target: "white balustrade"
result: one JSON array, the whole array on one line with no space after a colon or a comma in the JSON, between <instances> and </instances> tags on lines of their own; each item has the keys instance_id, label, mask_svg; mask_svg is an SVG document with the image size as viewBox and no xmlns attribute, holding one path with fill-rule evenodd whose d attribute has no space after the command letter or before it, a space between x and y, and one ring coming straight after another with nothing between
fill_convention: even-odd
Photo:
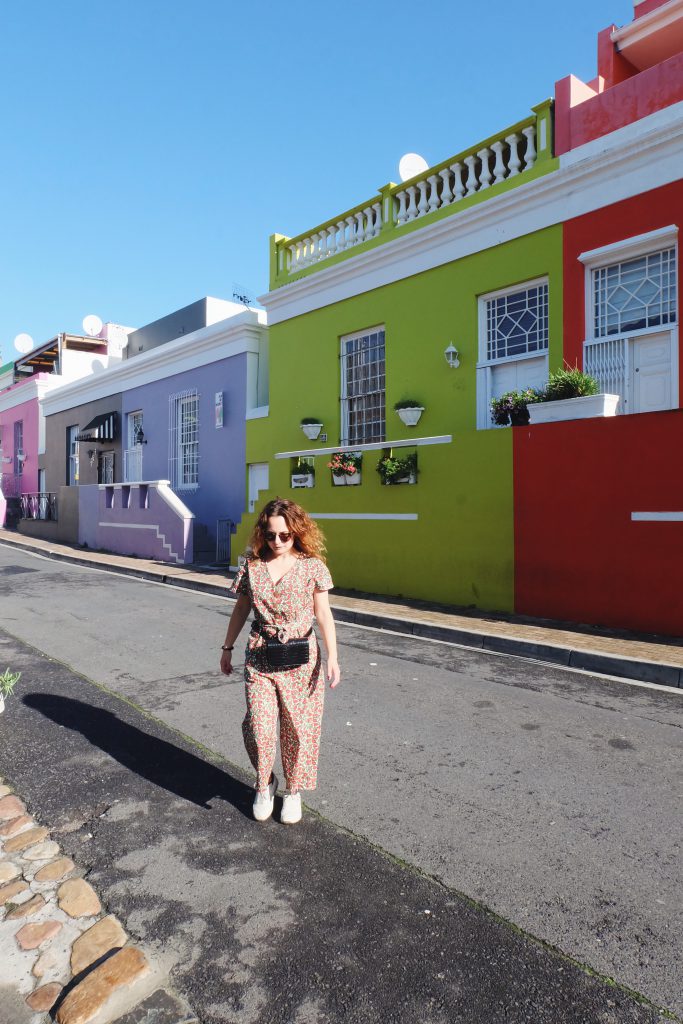
<instances>
[{"instance_id":1,"label":"white balustrade","mask_svg":"<svg viewBox=\"0 0 683 1024\"><path fill-rule=\"evenodd\" d=\"M451 188L450 180L451 178L451 168L446 168L438 173L442 180L441 203L443 206L450 205L454 197Z\"/></svg>"},{"instance_id":2,"label":"white balustrade","mask_svg":"<svg viewBox=\"0 0 683 1024\"><path fill-rule=\"evenodd\" d=\"M466 195L470 195L477 191L478 183L476 173L476 158L473 154L466 157L464 161L468 169L468 175L466 183Z\"/></svg>"},{"instance_id":3,"label":"white balustrade","mask_svg":"<svg viewBox=\"0 0 683 1024\"><path fill-rule=\"evenodd\" d=\"M456 204L462 199L484 191L533 168L537 160L535 122L501 137L446 167L426 173L422 179L385 196L386 208L379 199L351 215L347 215L307 237L280 247L277 256L278 273L291 273L325 261L329 258L379 236L384 222L399 227L442 208Z\"/></svg>"},{"instance_id":4,"label":"white balustrade","mask_svg":"<svg viewBox=\"0 0 683 1024\"><path fill-rule=\"evenodd\" d=\"M536 160L535 135L535 126L532 125L522 129L522 134L527 138L527 146L525 156L525 170L529 170L533 167Z\"/></svg>"},{"instance_id":5,"label":"white balustrade","mask_svg":"<svg viewBox=\"0 0 683 1024\"><path fill-rule=\"evenodd\" d=\"M465 193L465 189L462 178L463 166L459 161L451 165L451 169L454 173L455 178L454 189L454 201L461 199Z\"/></svg>"},{"instance_id":6,"label":"white balustrade","mask_svg":"<svg viewBox=\"0 0 683 1024\"><path fill-rule=\"evenodd\" d=\"M417 184L417 188L419 189L420 197L418 205L418 216L420 217L425 215L429 209L427 197L428 183L427 181L422 181Z\"/></svg>"},{"instance_id":7,"label":"white balustrade","mask_svg":"<svg viewBox=\"0 0 683 1024\"><path fill-rule=\"evenodd\" d=\"M504 151L504 143L501 141L497 141L492 144L491 148L495 156L495 162L493 171L494 177L494 185L504 180L507 172L504 161L503 153Z\"/></svg>"},{"instance_id":8,"label":"white balustrade","mask_svg":"<svg viewBox=\"0 0 683 1024\"><path fill-rule=\"evenodd\" d=\"M375 211L375 217L373 231L373 236L375 237L379 236L382 225L382 206L380 202L373 203L372 209Z\"/></svg>"},{"instance_id":9,"label":"white balustrade","mask_svg":"<svg viewBox=\"0 0 683 1024\"><path fill-rule=\"evenodd\" d=\"M418 216L418 212L416 200L416 187L413 185L406 190L409 197L409 203L407 211L407 220L410 221L414 219Z\"/></svg>"},{"instance_id":10,"label":"white balustrade","mask_svg":"<svg viewBox=\"0 0 683 1024\"><path fill-rule=\"evenodd\" d=\"M513 133L504 139L510 148L510 152L508 160L509 177L515 176L520 172L521 162L518 152L518 145L521 140L519 133Z\"/></svg>"},{"instance_id":11,"label":"white balustrade","mask_svg":"<svg viewBox=\"0 0 683 1024\"><path fill-rule=\"evenodd\" d=\"M481 162L481 166L479 175L480 183L480 191L490 187L492 176L489 164L489 158L491 154L491 150L487 147L485 147L478 152L477 155Z\"/></svg>"}]
</instances>

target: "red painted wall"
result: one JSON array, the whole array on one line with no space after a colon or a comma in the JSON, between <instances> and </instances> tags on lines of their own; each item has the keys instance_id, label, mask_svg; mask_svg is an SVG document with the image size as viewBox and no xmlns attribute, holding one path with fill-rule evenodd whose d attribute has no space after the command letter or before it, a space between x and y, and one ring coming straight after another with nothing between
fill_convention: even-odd
<instances>
[{"instance_id":1,"label":"red painted wall","mask_svg":"<svg viewBox=\"0 0 683 1024\"><path fill-rule=\"evenodd\" d=\"M586 336L585 319L585 269L578 259L579 254L634 236L674 224L683 230L683 180L565 222L563 236L564 288L564 359L571 365L583 366L583 342ZM679 308L683 292L683 263L679 251L678 278L678 292ZM683 358L679 358L679 395L683 397Z\"/></svg>"},{"instance_id":2,"label":"red painted wall","mask_svg":"<svg viewBox=\"0 0 683 1024\"><path fill-rule=\"evenodd\" d=\"M683 511L683 409L667 412L566 422L513 429L515 538L515 609L517 613L683 636L683 522L631 522L632 511Z\"/></svg>"},{"instance_id":3,"label":"red painted wall","mask_svg":"<svg viewBox=\"0 0 683 1024\"><path fill-rule=\"evenodd\" d=\"M683 52L664 62L621 81L597 95L573 107L570 106L570 76L556 83L555 94L555 154L559 155L673 104L683 99Z\"/></svg>"}]
</instances>

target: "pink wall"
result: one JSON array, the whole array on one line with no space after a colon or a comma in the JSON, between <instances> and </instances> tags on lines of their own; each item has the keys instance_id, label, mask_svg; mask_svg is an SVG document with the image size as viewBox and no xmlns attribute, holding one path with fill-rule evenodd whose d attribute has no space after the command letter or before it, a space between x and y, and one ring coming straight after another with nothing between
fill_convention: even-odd
<instances>
[{"instance_id":1,"label":"pink wall","mask_svg":"<svg viewBox=\"0 0 683 1024\"><path fill-rule=\"evenodd\" d=\"M40 408L38 398L33 398L0 412L0 426L4 454L14 456L14 423L23 420L23 447L27 457L23 467L21 490L25 493L38 491L38 457ZM16 475L17 468L14 463L2 465L1 473ZM23 387L25 382L12 386L17 389ZM9 389L2 394L8 394L13 389Z\"/></svg>"},{"instance_id":2,"label":"pink wall","mask_svg":"<svg viewBox=\"0 0 683 1024\"><path fill-rule=\"evenodd\" d=\"M555 89L555 154L559 155L671 105L683 99L683 52L662 63L626 78L624 68L617 65L618 54L608 69L603 58L602 71L607 71L617 83L591 96L589 87L571 75L557 82Z\"/></svg>"}]
</instances>

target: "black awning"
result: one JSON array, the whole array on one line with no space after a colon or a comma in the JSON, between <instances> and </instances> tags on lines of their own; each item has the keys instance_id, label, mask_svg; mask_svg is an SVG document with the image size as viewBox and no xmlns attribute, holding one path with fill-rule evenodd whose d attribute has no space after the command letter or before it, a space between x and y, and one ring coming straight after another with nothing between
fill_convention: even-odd
<instances>
[{"instance_id":1,"label":"black awning","mask_svg":"<svg viewBox=\"0 0 683 1024\"><path fill-rule=\"evenodd\" d=\"M110 413L99 415L89 422L77 436L76 440L79 442L111 442L115 440L117 436L118 418L118 412L110 412Z\"/></svg>"}]
</instances>

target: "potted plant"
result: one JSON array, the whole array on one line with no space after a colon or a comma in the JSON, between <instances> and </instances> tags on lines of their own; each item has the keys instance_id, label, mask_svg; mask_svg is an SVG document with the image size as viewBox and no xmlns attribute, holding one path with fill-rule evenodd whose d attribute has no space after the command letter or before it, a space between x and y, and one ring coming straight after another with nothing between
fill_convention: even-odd
<instances>
[{"instance_id":1,"label":"potted plant","mask_svg":"<svg viewBox=\"0 0 683 1024\"><path fill-rule=\"evenodd\" d=\"M615 416L620 396L601 393L598 380L575 367L566 366L561 369L550 373L547 385L539 395L538 401L529 411L531 424L541 423L598 416Z\"/></svg>"},{"instance_id":2,"label":"potted plant","mask_svg":"<svg viewBox=\"0 0 683 1024\"><path fill-rule=\"evenodd\" d=\"M361 475L362 455L358 453L339 452L333 454L328 466L332 471L333 481L334 485L356 485L361 483Z\"/></svg>"},{"instance_id":3,"label":"potted plant","mask_svg":"<svg viewBox=\"0 0 683 1024\"><path fill-rule=\"evenodd\" d=\"M315 469L313 464L300 457L297 461L291 475L291 484L292 488L313 487L315 480Z\"/></svg>"},{"instance_id":4,"label":"potted plant","mask_svg":"<svg viewBox=\"0 0 683 1024\"><path fill-rule=\"evenodd\" d=\"M539 400L539 392L531 387L522 391L510 391L497 398L492 399L490 404L493 423L499 426L505 426L509 424L516 426L528 424L530 416L528 406Z\"/></svg>"},{"instance_id":5,"label":"potted plant","mask_svg":"<svg viewBox=\"0 0 683 1024\"><path fill-rule=\"evenodd\" d=\"M0 677L0 713L4 712L6 698L11 696L17 683L21 676L21 672L12 672L8 667Z\"/></svg>"},{"instance_id":6,"label":"potted plant","mask_svg":"<svg viewBox=\"0 0 683 1024\"><path fill-rule=\"evenodd\" d=\"M317 418L311 417L304 417L301 421L300 425L305 435L309 440L313 440L317 439L322 429L323 425Z\"/></svg>"},{"instance_id":7,"label":"potted plant","mask_svg":"<svg viewBox=\"0 0 683 1024\"><path fill-rule=\"evenodd\" d=\"M389 453L382 456L378 462L377 469L384 485L403 484L415 484L417 477L417 453L411 453L399 457Z\"/></svg>"},{"instance_id":8,"label":"potted plant","mask_svg":"<svg viewBox=\"0 0 683 1024\"><path fill-rule=\"evenodd\" d=\"M411 427L417 425L421 416L424 411L424 407L416 399L405 399L395 403L394 408L405 425Z\"/></svg>"}]
</instances>

